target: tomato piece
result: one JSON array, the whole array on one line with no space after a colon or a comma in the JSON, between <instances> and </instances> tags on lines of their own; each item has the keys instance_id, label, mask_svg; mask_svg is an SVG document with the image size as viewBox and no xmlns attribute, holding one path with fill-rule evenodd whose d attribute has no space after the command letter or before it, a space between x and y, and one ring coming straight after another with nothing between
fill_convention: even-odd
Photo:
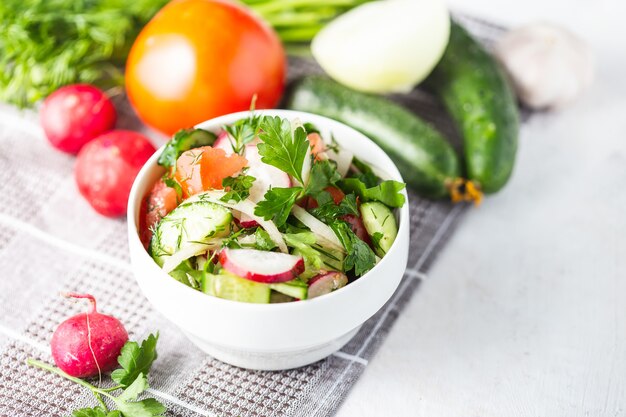
<instances>
[{"instance_id":1,"label":"tomato piece","mask_svg":"<svg viewBox=\"0 0 626 417\"><path fill-rule=\"evenodd\" d=\"M322 138L319 134L319 133L314 132L307 135L307 139L309 140L312 154L318 159L318 154L324 151L325 149L325 144Z\"/></svg>"},{"instance_id":2,"label":"tomato piece","mask_svg":"<svg viewBox=\"0 0 626 417\"><path fill-rule=\"evenodd\" d=\"M223 149L219 149L207 146L189 150L185 152L178 158L176 166L175 178L181 186L183 192L183 196L187 197L211 189L223 189L222 183L223 179L234 175L247 165L247 160L243 157L237 154L227 155Z\"/></svg>"},{"instance_id":3,"label":"tomato piece","mask_svg":"<svg viewBox=\"0 0 626 417\"><path fill-rule=\"evenodd\" d=\"M160 221L164 217L175 208L179 203L177 194L175 189L169 187L160 179L146 195L142 201L139 220L139 233L142 242L147 249L152 237L152 230Z\"/></svg>"},{"instance_id":4,"label":"tomato piece","mask_svg":"<svg viewBox=\"0 0 626 417\"><path fill-rule=\"evenodd\" d=\"M141 119L147 124L169 135L203 121L225 114L249 109L253 96L257 96L255 107L261 109L276 107L284 89L286 69L286 59L284 49L277 35L268 25L246 8L234 2L219 0L176 0L166 5L142 30L132 46L127 60L125 76L126 88L130 101Z\"/></svg>"},{"instance_id":5,"label":"tomato piece","mask_svg":"<svg viewBox=\"0 0 626 417\"><path fill-rule=\"evenodd\" d=\"M330 194L333 200L336 205L340 204L345 197L345 195L342 190L337 187L333 186L329 186L324 189L326 191ZM304 208L309 209L314 209L318 207L318 203L314 198L310 197L305 197L298 201L298 205L302 206Z\"/></svg>"}]
</instances>

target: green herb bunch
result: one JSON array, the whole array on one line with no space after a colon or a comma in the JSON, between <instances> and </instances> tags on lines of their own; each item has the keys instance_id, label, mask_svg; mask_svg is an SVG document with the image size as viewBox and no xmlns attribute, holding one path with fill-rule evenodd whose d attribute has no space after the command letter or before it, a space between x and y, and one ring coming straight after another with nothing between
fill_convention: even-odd
<instances>
[{"instance_id":1,"label":"green herb bunch","mask_svg":"<svg viewBox=\"0 0 626 417\"><path fill-rule=\"evenodd\" d=\"M78 82L93 83L103 88L107 88L124 83L122 67L133 41L143 26L168 0L1 0L0 5L0 100L12 103L21 107L28 106L45 97L61 86Z\"/></svg>"}]
</instances>

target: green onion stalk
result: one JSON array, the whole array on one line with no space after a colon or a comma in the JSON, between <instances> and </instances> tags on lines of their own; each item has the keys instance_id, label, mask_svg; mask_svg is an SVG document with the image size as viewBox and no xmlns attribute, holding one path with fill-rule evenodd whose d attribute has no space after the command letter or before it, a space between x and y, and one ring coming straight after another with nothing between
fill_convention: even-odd
<instances>
[{"instance_id":1,"label":"green onion stalk","mask_svg":"<svg viewBox=\"0 0 626 417\"><path fill-rule=\"evenodd\" d=\"M283 43L288 44L308 43L325 25L339 15L353 8L371 0L240 0L260 16L274 28Z\"/></svg>"}]
</instances>

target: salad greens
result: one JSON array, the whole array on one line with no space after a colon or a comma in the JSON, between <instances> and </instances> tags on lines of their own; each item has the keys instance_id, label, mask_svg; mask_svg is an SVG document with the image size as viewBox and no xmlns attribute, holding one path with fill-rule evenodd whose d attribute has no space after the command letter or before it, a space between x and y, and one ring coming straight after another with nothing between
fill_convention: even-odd
<instances>
[{"instance_id":1,"label":"salad greens","mask_svg":"<svg viewBox=\"0 0 626 417\"><path fill-rule=\"evenodd\" d=\"M171 169L175 165L190 174L184 177L166 174L168 187L189 192L189 182L204 189L192 195L183 195L179 206L151 226L153 231L149 251L157 263L177 280L213 296L246 302L267 303L274 299L302 299L326 294L367 273L390 248L397 233L397 222L392 210L406 203L403 183L381 179L366 162L354 158L331 139L327 143L313 124L283 118L258 115L251 115L225 127L213 146L224 150L223 162L213 168L200 163L212 147L204 145L190 148L180 145L198 133L191 130L176 135L166 149L171 149L163 159ZM247 159L244 168L219 179L220 188L206 187L207 183L216 184L216 175L222 175L221 168L242 157ZM334 157L350 163L347 173L340 174ZM276 292L283 294L279 297L271 296ZM191 167L180 167L183 162Z\"/></svg>"}]
</instances>

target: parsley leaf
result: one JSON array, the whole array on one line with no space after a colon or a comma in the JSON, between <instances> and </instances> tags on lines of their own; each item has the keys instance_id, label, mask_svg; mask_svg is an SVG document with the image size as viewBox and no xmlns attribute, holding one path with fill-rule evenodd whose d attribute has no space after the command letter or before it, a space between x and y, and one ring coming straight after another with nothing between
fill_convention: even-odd
<instances>
[{"instance_id":1,"label":"parsley leaf","mask_svg":"<svg viewBox=\"0 0 626 417\"><path fill-rule=\"evenodd\" d=\"M258 250L270 251L276 247L276 243L274 242L266 231L260 227L255 231L255 237L256 241L255 246Z\"/></svg>"},{"instance_id":2,"label":"parsley leaf","mask_svg":"<svg viewBox=\"0 0 626 417\"><path fill-rule=\"evenodd\" d=\"M342 216L350 214L351 215L360 216L357 206L356 197L354 194L347 194L339 205L336 205L332 199L323 203L316 208L311 210L311 214L327 224L331 223Z\"/></svg>"},{"instance_id":3,"label":"parsley leaf","mask_svg":"<svg viewBox=\"0 0 626 417\"><path fill-rule=\"evenodd\" d=\"M286 221L290 213L291 209L300 195L302 188L300 187L293 187L291 188L272 188L265 193L264 199L257 204L254 214L267 220L272 219L278 228L287 222Z\"/></svg>"},{"instance_id":4,"label":"parsley leaf","mask_svg":"<svg viewBox=\"0 0 626 417\"><path fill-rule=\"evenodd\" d=\"M293 131L289 120L278 117L265 117L261 123L261 130L259 137L263 142L258 145L259 154L262 156L261 160L265 163L274 166L298 180L303 185L302 174L303 165L308 153L310 146L305 129L302 127L298 127Z\"/></svg>"},{"instance_id":5,"label":"parsley leaf","mask_svg":"<svg viewBox=\"0 0 626 417\"><path fill-rule=\"evenodd\" d=\"M120 417L120 411L113 411L109 412L105 411L102 407L95 407L93 408L84 408L72 411L72 417Z\"/></svg>"},{"instance_id":6,"label":"parsley leaf","mask_svg":"<svg viewBox=\"0 0 626 417\"><path fill-rule=\"evenodd\" d=\"M158 159L158 164L165 167L171 167L175 169L178 157L184 152L188 150L202 146L212 145L215 142L216 138L215 134L206 130L200 129L184 129L177 132L171 140L166 145Z\"/></svg>"},{"instance_id":7,"label":"parsley leaf","mask_svg":"<svg viewBox=\"0 0 626 417\"><path fill-rule=\"evenodd\" d=\"M251 113L249 117L241 119L230 125L222 126L228 135L233 149L236 153L241 154L245 145L253 141L259 134L261 126L264 116L260 115L254 115Z\"/></svg>"},{"instance_id":8,"label":"parsley leaf","mask_svg":"<svg viewBox=\"0 0 626 417\"><path fill-rule=\"evenodd\" d=\"M153 362L157 358L156 345L158 338L158 331L155 335L151 334L142 342L141 346L136 342L128 342L124 345L118 358L118 362L123 369L117 369L111 374L111 378L119 384L126 387L133 383L140 374L147 374L149 371Z\"/></svg>"},{"instance_id":9,"label":"parsley leaf","mask_svg":"<svg viewBox=\"0 0 626 417\"><path fill-rule=\"evenodd\" d=\"M340 221L334 221L330 226L348 253L344 260L344 271L347 272L353 269L356 276L361 276L374 267L376 263L375 254L367 244L357 237L346 222Z\"/></svg>"},{"instance_id":10,"label":"parsley leaf","mask_svg":"<svg viewBox=\"0 0 626 417\"><path fill-rule=\"evenodd\" d=\"M126 388L118 397L112 398L121 414L122 413L124 417L154 417L162 415L167 409L159 402L152 398L145 399L141 401L136 401L137 397L149 387L146 376L142 373L140 373L131 385Z\"/></svg>"},{"instance_id":11,"label":"parsley leaf","mask_svg":"<svg viewBox=\"0 0 626 417\"><path fill-rule=\"evenodd\" d=\"M371 167L356 157L353 157L352 164L358 169L359 173L354 177L360 180L364 183L366 187L373 187L379 184L381 180L373 171Z\"/></svg>"},{"instance_id":12,"label":"parsley leaf","mask_svg":"<svg viewBox=\"0 0 626 417\"><path fill-rule=\"evenodd\" d=\"M341 175L337 171L335 163L328 160L315 162L312 166L309 179L304 193L315 197L327 187L334 184L341 179Z\"/></svg>"},{"instance_id":13,"label":"parsley leaf","mask_svg":"<svg viewBox=\"0 0 626 417\"><path fill-rule=\"evenodd\" d=\"M375 186L368 188L364 182L356 178L345 178L340 183L341 188L345 191L349 192L353 192L366 201L379 201L388 206L393 207L401 207L405 202L405 196L399 192L406 187L406 184L397 181L389 180L383 182Z\"/></svg>"},{"instance_id":14,"label":"parsley leaf","mask_svg":"<svg viewBox=\"0 0 626 417\"><path fill-rule=\"evenodd\" d=\"M249 191L253 184L256 179L255 177L247 175L240 175L236 177L227 177L223 179L222 184L224 188L228 188L230 190L219 200L226 202L232 201L239 202L246 199L250 193Z\"/></svg>"}]
</instances>

